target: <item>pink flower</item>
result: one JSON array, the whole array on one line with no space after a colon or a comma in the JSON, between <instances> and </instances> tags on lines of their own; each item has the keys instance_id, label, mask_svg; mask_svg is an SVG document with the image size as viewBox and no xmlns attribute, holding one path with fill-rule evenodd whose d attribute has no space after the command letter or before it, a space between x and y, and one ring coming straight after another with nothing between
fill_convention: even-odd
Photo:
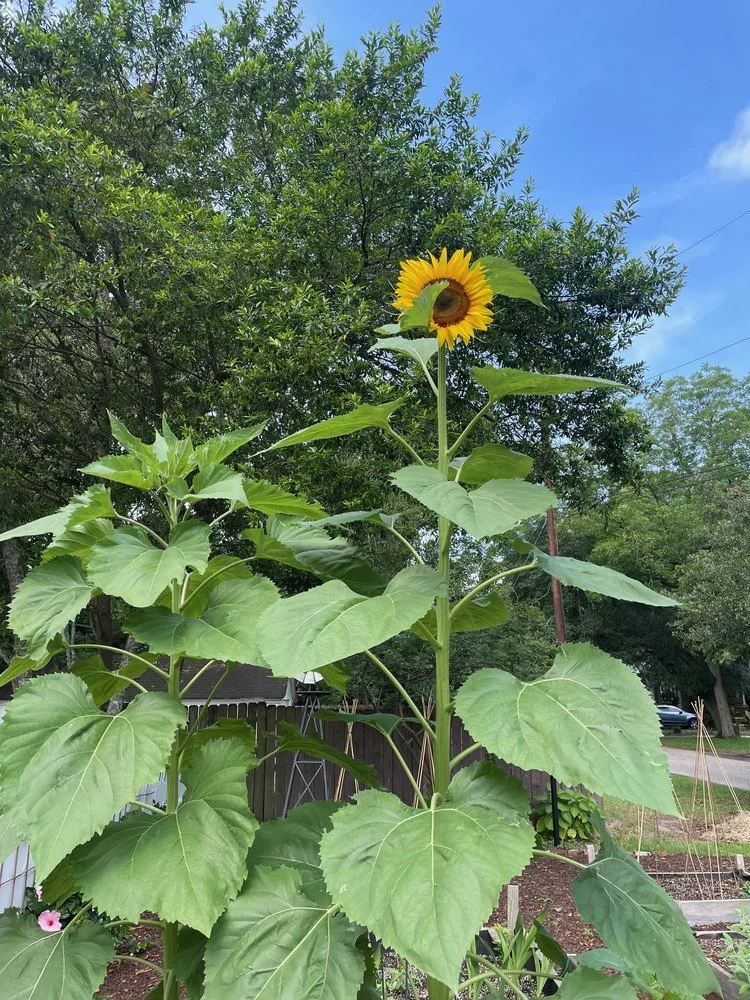
<instances>
[{"instance_id":1,"label":"pink flower","mask_svg":"<svg viewBox=\"0 0 750 1000\"><path fill-rule=\"evenodd\" d=\"M38 919L38 924L43 931L50 933L58 932L62 930L62 925L60 921L60 912L52 910L45 910L40 915Z\"/></svg>"},{"instance_id":2,"label":"pink flower","mask_svg":"<svg viewBox=\"0 0 750 1000\"><path fill-rule=\"evenodd\" d=\"M35 885L34 889L37 901L41 901L43 894L43 889L42 885Z\"/></svg>"}]
</instances>

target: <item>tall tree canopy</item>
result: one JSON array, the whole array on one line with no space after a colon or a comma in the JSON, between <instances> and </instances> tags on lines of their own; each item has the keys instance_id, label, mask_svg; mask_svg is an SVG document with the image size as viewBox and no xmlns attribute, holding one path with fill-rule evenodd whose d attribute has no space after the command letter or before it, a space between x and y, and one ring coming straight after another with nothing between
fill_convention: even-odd
<instances>
[{"instance_id":1,"label":"tall tree canopy","mask_svg":"<svg viewBox=\"0 0 750 1000\"><path fill-rule=\"evenodd\" d=\"M107 409L144 434L166 409L173 424L216 432L272 416L268 438L366 402L391 398L395 360L383 352L370 353L373 328L392 317L389 305L399 260L444 246L504 254L530 274L548 309L510 300L497 310L493 327L466 350L453 387L453 413L475 405L481 390L469 376L471 364L492 362L535 370L602 376L641 388L642 366L622 362L620 352L675 300L683 278L672 249L655 248L642 258L630 256L626 240L638 200L632 192L598 220L578 208L566 223L549 214L529 184L512 188L527 135L522 128L510 139L497 141L477 128L478 100L453 77L435 102L424 97L425 70L439 38L437 9L415 30L372 32L338 62L322 30L303 32L295 0L246 0L223 14L220 26L186 29L184 0L77 0L58 10L47 0L33 0L0 12L0 353L5 389L0 405L0 529L45 514L81 485L77 469L111 447ZM498 402L481 433L528 450L561 491L572 495L572 471L586 472L580 494L604 475L617 482L632 478L645 442L643 422L626 409L621 395L599 393L529 404L519 412ZM332 508L392 504L385 470L393 468L395 452L375 434L297 453L292 466L283 451L266 456L263 472ZM399 418L419 426L424 408L415 388ZM550 439L567 442L562 461L552 467L545 448ZM22 562L5 546L9 590Z\"/></svg>"}]
</instances>

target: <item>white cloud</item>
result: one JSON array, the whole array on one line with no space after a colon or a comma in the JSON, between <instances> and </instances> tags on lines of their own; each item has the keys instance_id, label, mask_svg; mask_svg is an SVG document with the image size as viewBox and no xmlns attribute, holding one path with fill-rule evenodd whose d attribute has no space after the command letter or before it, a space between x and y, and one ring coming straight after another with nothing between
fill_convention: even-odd
<instances>
[{"instance_id":1,"label":"white cloud","mask_svg":"<svg viewBox=\"0 0 750 1000\"><path fill-rule=\"evenodd\" d=\"M727 177L750 178L750 106L743 110L737 118L734 131L730 138L718 144L711 153L708 163L709 168Z\"/></svg>"},{"instance_id":2,"label":"white cloud","mask_svg":"<svg viewBox=\"0 0 750 1000\"><path fill-rule=\"evenodd\" d=\"M650 328L636 339L627 353L631 361L644 361L648 365L663 358L679 338L696 326L723 301L724 296L719 293L710 293L705 295L682 296L679 305L670 315L657 317Z\"/></svg>"}]
</instances>

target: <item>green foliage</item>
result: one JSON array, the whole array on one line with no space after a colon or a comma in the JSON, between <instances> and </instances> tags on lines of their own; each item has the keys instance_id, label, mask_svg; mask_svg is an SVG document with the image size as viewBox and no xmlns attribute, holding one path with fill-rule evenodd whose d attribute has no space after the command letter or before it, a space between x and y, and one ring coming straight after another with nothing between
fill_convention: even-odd
<instances>
[{"instance_id":1,"label":"green foliage","mask_svg":"<svg viewBox=\"0 0 750 1000\"><path fill-rule=\"evenodd\" d=\"M667 760L661 746L661 729L650 696L630 668L589 644L568 644L561 648L553 666L542 678L526 683L501 670L485 669L470 676L456 695L456 709L472 736L500 758L518 763L523 768L547 771L570 785L581 784L600 794L608 793L678 816L670 781ZM504 726L497 726L496 719L502 710Z\"/></svg>"},{"instance_id":2,"label":"green foliage","mask_svg":"<svg viewBox=\"0 0 750 1000\"><path fill-rule=\"evenodd\" d=\"M733 982L738 988L740 996L750 996L750 916L745 912L740 912L738 922L730 926L729 930L736 934L737 938L725 935L727 946L721 956L726 964Z\"/></svg>"},{"instance_id":3,"label":"green foliage","mask_svg":"<svg viewBox=\"0 0 750 1000\"><path fill-rule=\"evenodd\" d=\"M572 885L572 896L584 920L594 924L605 944L635 970L655 973L661 986L677 993L704 994L717 990L717 983L678 905L641 867L631 856L614 845L609 837L605 836L596 862L580 873ZM631 927L638 927L641 933L633 934Z\"/></svg>"},{"instance_id":4,"label":"green foliage","mask_svg":"<svg viewBox=\"0 0 750 1000\"><path fill-rule=\"evenodd\" d=\"M321 840L321 860L328 890L351 919L370 928L382 942L438 980L455 989L464 957L477 931L496 905L501 886L529 862L535 835L524 815L528 805L521 785L489 764L475 764L461 770L453 779L440 809L412 809L387 792L358 793L355 803L334 813L332 829Z\"/></svg>"},{"instance_id":5,"label":"green foliage","mask_svg":"<svg viewBox=\"0 0 750 1000\"><path fill-rule=\"evenodd\" d=\"M427 974L431 999L447 1000L500 891L531 860L535 839L523 786L489 761L460 768L461 758L449 759L454 707L488 750L516 765L549 769L563 780L617 793L642 805L674 809L653 704L631 670L587 644L564 647L549 672L523 681L492 668L472 674L452 699L461 672L451 673L451 642L485 643L511 624L506 579L544 568L566 582L658 606L667 600L636 581L593 564L535 555L518 566L501 543L487 543L479 563L462 579L451 568L452 541L471 547L480 538L506 534L556 501L547 488L522 481L529 462L497 445L471 453L467 474L480 485L465 491L452 457L478 424L473 421L449 444L446 348L439 350L437 370L437 464L415 464L393 476L423 507L415 539L428 555L435 548L436 569L396 527L397 515L358 509L326 517L319 505L220 462L220 456L254 436L247 431L197 446L165 422L148 445L112 416L111 431L124 450L99 471L124 476L139 498L122 509L120 500L90 501L98 516L74 526L67 514L52 524L53 541L13 602L10 622L40 661L60 648L75 653L69 627L90 595L116 597L131 608L123 620L130 644L108 675L103 657L113 650L96 641L79 644L103 656L72 665L74 672L36 678L21 686L0 726L0 780L5 841L29 840L42 878L61 862L68 880L88 900L134 926L145 909L159 915L165 975L153 996L176 1000L181 983L203 1000L257 997L354 1000L371 992L365 930ZM186 654L209 666L246 661L267 664L278 677L318 669L326 683L343 689L350 657L364 655L394 686L432 747L434 773L428 798L404 758L402 763L419 804L415 809L384 790L367 790L340 808L316 803L259 829L247 806L246 772L255 765L253 735L239 719L186 731L181 670ZM679 988L678 969L708 989L714 983L677 907L612 849L605 833L599 861L576 879L575 895L583 914L635 969L646 967L668 988ZM410 641L434 659L435 721L425 718L396 673L380 656L388 643ZM398 402L359 407L280 440L284 448L372 428L391 435L414 458L414 448L388 424ZM374 769L288 724L280 724L273 753L302 751L344 767L361 783L377 785ZM404 548L390 583L343 536L352 525L387 532ZM269 579L248 569L259 561L306 573L325 581L288 597ZM103 976L77 932L64 959L82 971L69 1000L87 1000L88 980ZM120 714L104 714L97 706L108 694L143 688L139 679L150 669L166 681L166 694L137 693ZM162 769L167 774L165 807L142 806L119 822L109 822ZM641 942L631 911L645 911L683 955L662 960L653 941ZM567 987L577 996L631 994L625 979L603 982L589 969ZM253 544L254 555L234 558L212 551L212 543L241 534ZM27 925L30 947L45 955L51 939ZM380 713L366 720L389 737L397 721ZM109 527L60 543L67 532L101 522ZM611 886L627 900L622 918L612 906ZM56 939L65 949L72 922ZM57 551L75 543L78 558ZM500 557L484 579L485 562ZM539 926L532 932L551 949ZM532 671L550 654L545 646Z\"/></svg>"},{"instance_id":6,"label":"green foliage","mask_svg":"<svg viewBox=\"0 0 750 1000\"><path fill-rule=\"evenodd\" d=\"M559 788L557 794L560 839L592 840L597 833L593 819L599 812L599 804L584 792L571 788ZM554 829L552 799L548 797L535 807L538 814L535 826L536 830L545 837L550 837Z\"/></svg>"},{"instance_id":7,"label":"green foliage","mask_svg":"<svg viewBox=\"0 0 750 1000\"><path fill-rule=\"evenodd\" d=\"M15 996L54 996L62 1000L82 1000L93 995L104 978L108 965L115 957L112 935L91 921L68 925L60 932L53 934L40 934L37 922L31 915L19 915L10 909L0 916L0 963L5 983L12 987Z\"/></svg>"}]
</instances>

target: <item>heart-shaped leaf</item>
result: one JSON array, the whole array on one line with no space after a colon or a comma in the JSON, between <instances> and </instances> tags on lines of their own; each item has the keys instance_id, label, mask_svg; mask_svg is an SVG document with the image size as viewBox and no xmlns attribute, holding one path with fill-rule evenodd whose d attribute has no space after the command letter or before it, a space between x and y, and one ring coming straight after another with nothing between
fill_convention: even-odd
<instances>
[{"instance_id":1,"label":"heart-shaped leaf","mask_svg":"<svg viewBox=\"0 0 750 1000\"><path fill-rule=\"evenodd\" d=\"M90 1000L104 980L108 965L115 957L113 937L99 925L87 920L54 933L47 933L41 930L32 916L9 910L0 915L0 980L3 985L3 995L9 1000Z\"/></svg>"},{"instance_id":2,"label":"heart-shaped leaf","mask_svg":"<svg viewBox=\"0 0 750 1000\"><path fill-rule=\"evenodd\" d=\"M525 479L533 468L533 458L510 449L503 445L496 443L483 445L473 450L468 458L459 464L457 460L454 464L460 468L460 480L465 483L481 485L493 479Z\"/></svg>"},{"instance_id":3,"label":"heart-shaped leaf","mask_svg":"<svg viewBox=\"0 0 750 1000\"><path fill-rule=\"evenodd\" d=\"M27 643L27 653L33 660L43 654L48 643L55 638L86 605L94 593L94 587L84 574L80 561L70 556L66 556L41 565L30 571L19 586L11 606L8 621L10 628Z\"/></svg>"},{"instance_id":4,"label":"heart-shaped leaf","mask_svg":"<svg viewBox=\"0 0 750 1000\"><path fill-rule=\"evenodd\" d=\"M136 796L143 784L155 780L165 765L177 728L185 723L184 708L164 693L139 694L120 715L110 716L98 710L82 679L70 674L55 674L31 679L20 688L6 710L0 730L0 801L10 804L8 817L27 833L40 882L72 849L102 830L116 812Z\"/></svg>"},{"instance_id":5,"label":"heart-shaped leaf","mask_svg":"<svg viewBox=\"0 0 750 1000\"><path fill-rule=\"evenodd\" d=\"M253 759L247 748L234 739L209 742L192 755L184 771L185 794L176 811L161 817L137 810L119 822L110 824L103 834L76 851L72 866L85 897L94 901L97 908L136 922L144 910L152 910L168 921L176 921L208 934L229 900L235 897L246 875L246 856L258 825L247 806L246 773Z\"/></svg>"},{"instance_id":6,"label":"heart-shaped leaf","mask_svg":"<svg viewBox=\"0 0 750 1000\"><path fill-rule=\"evenodd\" d=\"M442 805L434 809L411 809L390 793L369 791L357 794L356 805L345 806L333 816L333 828L321 840L321 860L329 893L352 921L367 926L386 946L455 990L466 951L495 906L502 887L529 863L535 834L525 817L529 805L521 784L486 761L459 770L452 782Z\"/></svg>"},{"instance_id":7,"label":"heart-shaped leaf","mask_svg":"<svg viewBox=\"0 0 750 1000\"><path fill-rule=\"evenodd\" d=\"M666 757L661 747L661 729L652 698L631 668L588 643L562 645L551 669L544 676L527 683L500 669L483 669L471 675L456 695L456 710L472 736L495 755L522 768L548 771L570 786L581 783L594 792L609 794L673 815L679 815L674 799Z\"/></svg>"},{"instance_id":8,"label":"heart-shaped leaf","mask_svg":"<svg viewBox=\"0 0 750 1000\"><path fill-rule=\"evenodd\" d=\"M152 652L171 655L180 654L195 658L255 664L260 662L258 623L264 612L278 601L278 590L271 580L261 576L255 576L248 579L232 579L223 581L210 591L205 608L199 618L188 617L161 607L144 608L134 612L127 618L124 627L139 642L147 644Z\"/></svg>"},{"instance_id":9,"label":"heart-shaped leaf","mask_svg":"<svg viewBox=\"0 0 750 1000\"><path fill-rule=\"evenodd\" d=\"M272 869L261 866L252 870L243 890L219 921L207 945L204 1000L353 1000L364 975L364 960L356 945L358 932L334 906L316 901L305 893L300 872L287 867Z\"/></svg>"},{"instance_id":10,"label":"heart-shaped leaf","mask_svg":"<svg viewBox=\"0 0 750 1000\"><path fill-rule=\"evenodd\" d=\"M260 435L269 422L265 420L248 427L225 433L209 439L195 450L195 458L200 469L207 465L220 464L234 452Z\"/></svg>"},{"instance_id":11,"label":"heart-shaped leaf","mask_svg":"<svg viewBox=\"0 0 750 1000\"><path fill-rule=\"evenodd\" d=\"M320 668L332 662L364 651L407 629L429 609L443 585L439 575L431 568L419 565L407 567L394 577L380 596L369 598L357 594L340 581L333 581L301 594L281 600L265 612L260 621L261 651L266 662L277 676L292 676L301 672Z\"/></svg>"},{"instance_id":12,"label":"heart-shaped leaf","mask_svg":"<svg viewBox=\"0 0 750 1000\"><path fill-rule=\"evenodd\" d=\"M500 256L486 256L477 260L475 266L484 268L486 280L494 294L501 294L507 297L525 299L539 306L543 306L540 296L530 279L515 265Z\"/></svg>"},{"instance_id":13,"label":"heart-shaped leaf","mask_svg":"<svg viewBox=\"0 0 750 1000\"><path fill-rule=\"evenodd\" d=\"M564 976L556 996L561 1000L636 1000L637 994L626 978L621 975L609 975L603 972L582 966Z\"/></svg>"},{"instance_id":14,"label":"heart-shaped leaf","mask_svg":"<svg viewBox=\"0 0 750 1000\"><path fill-rule=\"evenodd\" d=\"M457 482L447 480L438 469L422 465L411 465L392 474L393 483L428 508L463 528L473 537L482 538L504 533L517 525L520 521L543 513L557 502L555 496L545 487L511 479L498 479L489 481L475 490L467 491Z\"/></svg>"}]
</instances>

